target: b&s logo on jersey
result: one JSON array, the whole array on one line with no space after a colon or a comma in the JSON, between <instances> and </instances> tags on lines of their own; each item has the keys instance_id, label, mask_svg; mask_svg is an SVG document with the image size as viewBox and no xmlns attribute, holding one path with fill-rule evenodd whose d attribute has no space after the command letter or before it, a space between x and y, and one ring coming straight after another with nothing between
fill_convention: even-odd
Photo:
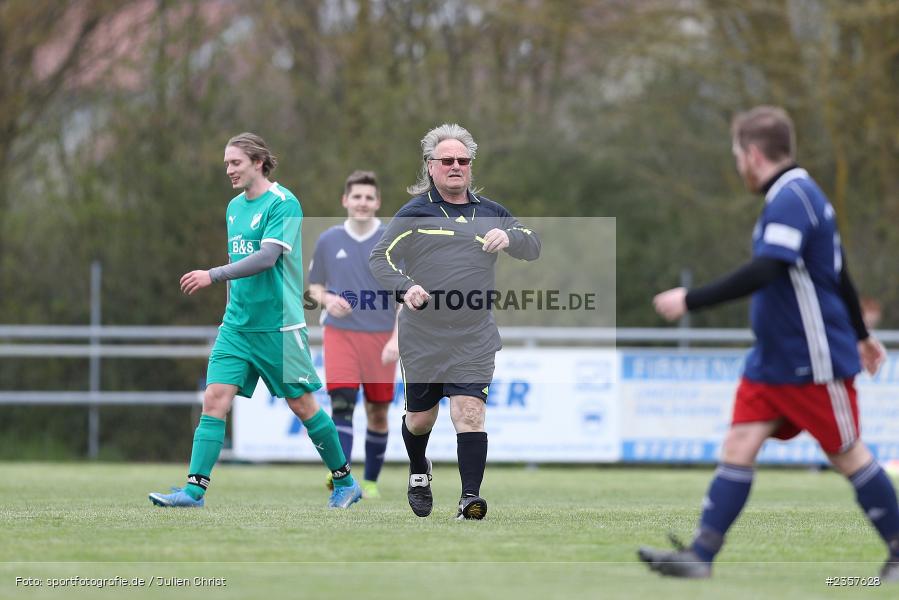
<instances>
[{"instance_id":1,"label":"b&s logo on jersey","mask_svg":"<svg viewBox=\"0 0 899 600\"><path fill-rule=\"evenodd\" d=\"M247 255L251 254L259 249L260 240L247 240L243 239L243 234L239 234L229 238L230 250L230 254L243 255Z\"/></svg>"}]
</instances>

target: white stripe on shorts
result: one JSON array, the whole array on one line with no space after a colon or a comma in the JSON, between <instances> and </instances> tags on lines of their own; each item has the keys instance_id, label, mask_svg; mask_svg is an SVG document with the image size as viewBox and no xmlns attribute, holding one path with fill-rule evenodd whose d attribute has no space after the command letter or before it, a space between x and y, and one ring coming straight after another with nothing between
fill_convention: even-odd
<instances>
[{"instance_id":1,"label":"white stripe on shorts","mask_svg":"<svg viewBox=\"0 0 899 600\"><path fill-rule=\"evenodd\" d=\"M299 329L295 329L291 330L298 345L301 350L305 350L305 345L304 343Z\"/></svg>"},{"instance_id":2,"label":"white stripe on shorts","mask_svg":"<svg viewBox=\"0 0 899 600\"><path fill-rule=\"evenodd\" d=\"M845 384L842 380L838 380L827 383L827 388L831 401L833 413L839 430L841 442L840 447L840 452L848 450L855 442L857 438L849 396Z\"/></svg>"}]
</instances>

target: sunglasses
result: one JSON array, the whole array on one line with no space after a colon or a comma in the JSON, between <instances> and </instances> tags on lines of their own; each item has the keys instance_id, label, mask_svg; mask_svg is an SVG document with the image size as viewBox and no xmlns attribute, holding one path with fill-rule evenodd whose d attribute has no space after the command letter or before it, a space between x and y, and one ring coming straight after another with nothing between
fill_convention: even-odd
<instances>
[{"instance_id":1,"label":"sunglasses","mask_svg":"<svg viewBox=\"0 0 899 600\"><path fill-rule=\"evenodd\" d=\"M466 157L445 157L441 158L431 158L427 160L440 161L443 166L450 167L456 162L462 167L467 166L472 162L472 158Z\"/></svg>"}]
</instances>

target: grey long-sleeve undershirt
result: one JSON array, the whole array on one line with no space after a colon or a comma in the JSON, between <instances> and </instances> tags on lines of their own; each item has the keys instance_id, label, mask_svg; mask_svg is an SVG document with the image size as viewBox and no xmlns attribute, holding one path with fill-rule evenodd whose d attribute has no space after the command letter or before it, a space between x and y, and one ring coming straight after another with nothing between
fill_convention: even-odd
<instances>
[{"instance_id":1,"label":"grey long-sleeve undershirt","mask_svg":"<svg viewBox=\"0 0 899 600\"><path fill-rule=\"evenodd\" d=\"M249 255L235 262L209 269L210 277L213 283L252 276L274 266L284 249L280 244L268 242L262 244L260 250Z\"/></svg>"}]
</instances>

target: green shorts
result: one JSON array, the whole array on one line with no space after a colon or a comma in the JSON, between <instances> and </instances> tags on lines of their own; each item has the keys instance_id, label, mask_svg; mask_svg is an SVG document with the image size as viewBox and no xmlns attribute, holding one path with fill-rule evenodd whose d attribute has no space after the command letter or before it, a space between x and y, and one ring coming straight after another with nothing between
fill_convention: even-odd
<instances>
[{"instance_id":1,"label":"green shorts","mask_svg":"<svg viewBox=\"0 0 899 600\"><path fill-rule=\"evenodd\" d=\"M245 332L221 326L210 356L207 371L207 384L217 383L236 385L240 396L251 397L256 387L260 377L274 396L285 398L297 398L321 388L322 384L313 366L307 341L307 332L305 328L271 332Z\"/></svg>"}]
</instances>

